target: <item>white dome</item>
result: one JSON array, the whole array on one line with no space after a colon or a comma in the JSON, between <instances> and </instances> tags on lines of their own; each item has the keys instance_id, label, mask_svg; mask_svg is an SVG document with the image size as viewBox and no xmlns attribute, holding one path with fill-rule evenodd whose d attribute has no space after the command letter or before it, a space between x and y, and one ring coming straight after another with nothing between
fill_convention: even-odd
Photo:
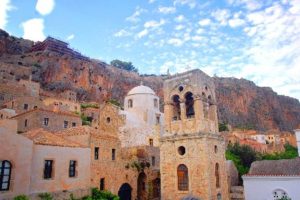
<instances>
[{"instance_id":1,"label":"white dome","mask_svg":"<svg viewBox=\"0 0 300 200\"><path fill-rule=\"evenodd\" d=\"M143 94L148 94L155 95L155 92L150 88L146 86L142 85L135 87L128 92L128 95Z\"/></svg>"}]
</instances>

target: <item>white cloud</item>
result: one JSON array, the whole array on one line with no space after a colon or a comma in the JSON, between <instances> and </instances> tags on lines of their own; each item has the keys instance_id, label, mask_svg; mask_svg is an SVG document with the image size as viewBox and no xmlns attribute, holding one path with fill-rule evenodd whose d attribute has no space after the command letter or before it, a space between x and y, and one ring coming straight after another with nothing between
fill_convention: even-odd
<instances>
[{"instance_id":1,"label":"white cloud","mask_svg":"<svg viewBox=\"0 0 300 200\"><path fill-rule=\"evenodd\" d=\"M53 10L55 5L55 1L53 0L38 0L36 6L36 10L42 15L46 15L50 14Z\"/></svg>"},{"instance_id":2,"label":"white cloud","mask_svg":"<svg viewBox=\"0 0 300 200\"><path fill-rule=\"evenodd\" d=\"M0 28L3 29L4 29L8 21L7 18L8 20L8 15L7 13L14 8L13 7L11 4L11 1L9 0L1 0L0 3Z\"/></svg>"},{"instance_id":3,"label":"white cloud","mask_svg":"<svg viewBox=\"0 0 300 200\"><path fill-rule=\"evenodd\" d=\"M197 0L174 0L174 4L175 6L178 5L188 5L191 9L195 8L197 4L196 1Z\"/></svg>"},{"instance_id":4,"label":"white cloud","mask_svg":"<svg viewBox=\"0 0 300 200\"><path fill-rule=\"evenodd\" d=\"M74 36L76 35L72 34L68 36L67 36L66 40L69 41L74 39L76 37Z\"/></svg>"},{"instance_id":5,"label":"white cloud","mask_svg":"<svg viewBox=\"0 0 300 200\"><path fill-rule=\"evenodd\" d=\"M161 19L162 20L158 21L153 20L145 22L144 25L145 28L156 28L165 24L167 22L165 20Z\"/></svg>"},{"instance_id":6,"label":"white cloud","mask_svg":"<svg viewBox=\"0 0 300 200\"><path fill-rule=\"evenodd\" d=\"M122 29L113 35L116 37L123 37L128 36L131 34L129 32L123 29Z\"/></svg>"},{"instance_id":7,"label":"white cloud","mask_svg":"<svg viewBox=\"0 0 300 200\"><path fill-rule=\"evenodd\" d=\"M211 20L207 18L207 19L200 20L198 23L199 23L199 25L203 26L207 26L211 24Z\"/></svg>"},{"instance_id":8,"label":"white cloud","mask_svg":"<svg viewBox=\"0 0 300 200\"><path fill-rule=\"evenodd\" d=\"M34 18L32 19L31 19L22 23L21 25L23 29L24 32L23 37L25 39L27 39L35 41L41 41L45 39L45 36L43 31L44 29L44 20L39 18Z\"/></svg>"},{"instance_id":9,"label":"white cloud","mask_svg":"<svg viewBox=\"0 0 300 200\"><path fill-rule=\"evenodd\" d=\"M245 21L244 20L239 18L240 14L239 13L235 13L237 14L234 14L234 18L229 20L228 22L229 26L233 28L241 26L245 24Z\"/></svg>"},{"instance_id":10,"label":"white cloud","mask_svg":"<svg viewBox=\"0 0 300 200\"><path fill-rule=\"evenodd\" d=\"M227 25L227 21L230 16L230 11L226 9L219 9L217 10L211 13L213 14L211 14L219 23L220 21L220 24L224 26L225 25Z\"/></svg>"},{"instance_id":11,"label":"white cloud","mask_svg":"<svg viewBox=\"0 0 300 200\"><path fill-rule=\"evenodd\" d=\"M180 15L176 17L175 17L174 21L179 23L184 21L185 19L184 15Z\"/></svg>"},{"instance_id":12,"label":"white cloud","mask_svg":"<svg viewBox=\"0 0 300 200\"><path fill-rule=\"evenodd\" d=\"M148 29L145 29L143 30L137 34L137 38L141 38L147 35L148 35L149 32Z\"/></svg>"},{"instance_id":13,"label":"white cloud","mask_svg":"<svg viewBox=\"0 0 300 200\"><path fill-rule=\"evenodd\" d=\"M155 2L157 0L149 0L148 3L151 4Z\"/></svg>"},{"instance_id":14,"label":"white cloud","mask_svg":"<svg viewBox=\"0 0 300 200\"><path fill-rule=\"evenodd\" d=\"M146 10L142 8L138 7L136 7L135 12L130 16L126 18L126 22L127 21L135 23L141 20L139 19L141 18L139 18L142 13L146 12Z\"/></svg>"},{"instance_id":15,"label":"white cloud","mask_svg":"<svg viewBox=\"0 0 300 200\"><path fill-rule=\"evenodd\" d=\"M179 47L183 45L184 44L184 40L177 38L172 38L168 40L167 43L174 46Z\"/></svg>"},{"instance_id":16,"label":"white cloud","mask_svg":"<svg viewBox=\"0 0 300 200\"><path fill-rule=\"evenodd\" d=\"M185 26L181 24L175 26L175 30L181 30L185 28Z\"/></svg>"},{"instance_id":17,"label":"white cloud","mask_svg":"<svg viewBox=\"0 0 300 200\"><path fill-rule=\"evenodd\" d=\"M169 14L174 13L176 12L176 8L174 7L159 7L158 10L158 12L165 14Z\"/></svg>"}]
</instances>

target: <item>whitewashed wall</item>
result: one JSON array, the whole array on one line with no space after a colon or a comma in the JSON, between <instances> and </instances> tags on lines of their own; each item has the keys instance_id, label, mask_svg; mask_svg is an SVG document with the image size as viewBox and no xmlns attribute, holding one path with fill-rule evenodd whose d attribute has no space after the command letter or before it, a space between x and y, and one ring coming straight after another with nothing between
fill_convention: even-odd
<instances>
[{"instance_id":1,"label":"whitewashed wall","mask_svg":"<svg viewBox=\"0 0 300 200\"><path fill-rule=\"evenodd\" d=\"M287 177L279 176L275 177L251 176L243 176L244 186L245 199L248 200L274 200L273 193L276 189L280 189L285 191L292 200L300 200L300 176L285 176Z\"/></svg>"}]
</instances>

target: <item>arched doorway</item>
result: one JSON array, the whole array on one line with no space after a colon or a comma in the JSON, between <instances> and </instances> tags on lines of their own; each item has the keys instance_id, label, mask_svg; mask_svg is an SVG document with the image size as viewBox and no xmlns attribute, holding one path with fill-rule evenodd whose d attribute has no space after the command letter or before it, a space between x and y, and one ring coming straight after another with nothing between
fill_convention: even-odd
<instances>
[{"instance_id":1,"label":"arched doorway","mask_svg":"<svg viewBox=\"0 0 300 200\"><path fill-rule=\"evenodd\" d=\"M160 199L160 191L161 193L160 188L160 183L161 185L160 180L160 178L157 178L152 181L153 189L153 195L152 195L154 199Z\"/></svg>"},{"instance_id":2,"label":"arched doorway","mask_svg":"<svg viewBox=\"0 0 300 200\"><path fill-rule=\"evenodd\" d=\"M120 200L131 200L131 193L132 189L130 185L127 183L123 183L118 192L118 196L120 197Z\"/></svg>"},{"instance_id":3,"label":"arched doorway","mask_svg":"<svg viewBox=\"0 0 300 200\"><path fill-rule=\"evenodd\" d=\"M138 177L137 185L138 185L137 195L137 199L140 200L146 200L147 198L147 192L146 188L147 178L146 174L143 172L141 172Z\"/></svg>"}]
</instances>

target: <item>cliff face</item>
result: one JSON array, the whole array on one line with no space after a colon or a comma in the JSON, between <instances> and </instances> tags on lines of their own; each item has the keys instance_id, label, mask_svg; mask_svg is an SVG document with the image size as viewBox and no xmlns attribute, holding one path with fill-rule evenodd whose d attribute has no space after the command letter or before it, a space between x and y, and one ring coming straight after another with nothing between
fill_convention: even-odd
<instances>
[{"instance_id":1,"label":"cliff face","mask_svg":"<svg viewBox=\"0 0 300 200\"><path fill-rule=\"evenodd\" d=\"M85 61L47 51L39 52L26 53L33 43L30 41L14 38L4 33L0 29L0 68L2 75L7 79L18 78L27 79L31 75L33 80L40 82L43 89L54 93L70 89L77 92L79 100L90 101L102 101L111 99L115 99L122 103L125 96L130 89L138 85L143 81L143 84L151 87L163 100L163 94L162 87L163 81L161 76L140 76L136 73L121 70L96 60ZM298 100L288 97L278 95L269 88L265 88L257 87L253 82L242 79L228 78L221 78L215 77L216 91L218 106L219 121L231 124L233 126L253 128L260 130L270 129L291 130L300 124L300 104Z\"/></svg>"},{"instance_id":2,"label":"cliff face","mask_svg":"<svg viewBox=\"0 0 300 200\"><path fill-rule=\"evenodd\" d=\"M286 130L293 130L300 122L300 104L298 100L290 97L279 95L270 88L256 86L253 82L244 79L226 78L214 78L216 86L216 91L218 102L218 115L220 121L229 123L237 127L253 128L259 130L275 129Z\"/></svg>"}]
</instances>

